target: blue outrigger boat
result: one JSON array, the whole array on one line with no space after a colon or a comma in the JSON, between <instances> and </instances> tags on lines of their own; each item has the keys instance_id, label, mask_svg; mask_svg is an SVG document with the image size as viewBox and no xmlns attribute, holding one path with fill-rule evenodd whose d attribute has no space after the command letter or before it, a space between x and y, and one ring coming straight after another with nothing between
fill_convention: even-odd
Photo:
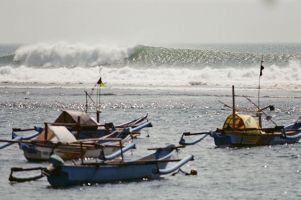
<instances>
[{"instance_id":1,"label":"blue outrigger boat","mask_svg":"<svg viewBox=\"0 0 301 200\"><path fill-rule=\"evenodd\" d=\"M116 126L112 123L101 124L99 118L100 111L96 109L96 120L87 113L87 101L86 104L86 112L78 111L63 110L54 122L50 123L44 122L45 128L38 127L22 129L20 128L12 128L12 139L10 140L0 139L0 142L4 142L4 144L0 145L0 149L3 149L15 143L19 144L19 147L24 153L25 158L30 161L47 161L52 153L57 153L64 159L74 159L79 158L80 154L78 146L80 142L85 143L89 140L93 142L95 145L90 145L85 151L87 152L86 156L91 157L98 156L99 152L99 145L104 143L108 144L108 142L102 139L110 139L114 138L121 139L123 143L127 142L135 136L139 135L141 130L147 127L152 127L151 123L148 119L148 115L136 119ZM111 153L117 148L111 147L105 149L105 154ZM93 146L98 146L97 149ZM111 144L115 142L110 141ZM100 139L102 141L96 141ZM72 146L69 144L75 144Z\"/></svg>"},{"instance_id":2,"label":"blue outrigger boat","mask_svg":"<svg viewBox=\"0 0 301 200\"><path fill-rule=\"evenodd\" d=\"M138 132L142 129L149 126L149 122L145 122L134 128L125 129L121 129L121 133L117 129L109 134L99 138L93 138L83 139L77 140L71 132L64 126L57 126L47 125L45 130L48 130L42 132L35 137L27 140L22 139L20 140L0 140L0 141L7 142L11 144L18 143L20 148L24 153L25 158L29 161L47 161L53 153L58 155L64 159L64 160L77 159L82 156L90 158L98 157L101 153L105 155L108 155L115 151L119 149L119 144L125 145L132 142L132 140L138 136ZM106 148L102 147L106 146Z\"/></svg>"},{"instance_id":3,"label":"blue outrigger boat","mask_svg":"<svg viewBox=\"0 0 301 200\"><path fill-rule=\"evenodd\" d=\"M170 160L174 150L174 146L170 146L168 147L159 149L154 153L147 156L143 158L133 161L114 160L101 163L86 163L79 166L72 165L65 165L56 159L51 159L50 161L54 167L54 169L46 173L48 182L54 187L64 187L72 185L78 185L88 183L102 183L122 181L138 180L147 179L152 179L157 178L161 175L172 173L188 162L188 161L193 160L193 155L188 156L181 160ZM177 164L170 168L167 168L167 163L177 161Z\"/></svg>"},{"instance_id":4,"label":"blue outrigger boat","mask_svg":"<svg viewBox=\"0 0 301 200\"><path fill-rule=\"evenodd\" d=\"M156 148L155 152L145 157L133 161L117 160L102 161L82 163L79 165L68 165L59 157L55 155L51 156L49 161L51 164L47 169L43 168L31 168L34 169L42 170L42 173L47 176L48 182L55 188L65 187L75 185L102 183L137 180L160 178L160 175L165 175L174 172L178 170L189 161L193 160L193 156L190 155L181 160L177 159L171 159L171 158L177 147L170 145L164 148ZM10 178L11 182L18 180L11 174L15 171L26 171L27 169L12 168ZM169 162L177 162L173 167L166 167ZM41 175L36 178L40 178L43 176Z\"/></svg>"},{"instance_id":5,"label":"blue outrigger boat","mask_svg":"<svg viewBox=\"0 0 301 200\"><path fill-rule=\"evenodd\" d=\"M34 126L36 127L23 129L21 128L13 128L11 136L13 140L29 140L43 134L45 135L45 129L48 125L57 126L65 126L74 136L77 139L97 138L102 137L117 131L120 132L135 132L135 128L138 134L140 129L136 129L138 127L152 127L151 123L148 119L148 115L144 116L128 122L118 125L114 125L113 123L109 123L101 124L92 117L85 112L77 111L63 110L56 120L51 123L44 122L45 128ZM28 135L20 134L20 132L31 133ZM0 146L0 149L4 148L10 144Z\"/></svg>"},{"instance_id":6,"label":"blue outrigger boat","mask_svg":"<svg viewBox=\"0 0 301 200\"><path fill-rule=\"evenodd\" d=\"M234 86L232 87L233 97L233 113L228 116L225 121L222 129L216 129L215 131L211 131L196 133L185 132L183 133L179 143L182 145L193 145L201 141L207 137L207 136L211 136L214 140L216 147L242 147L270 145L277 145L297 143L301 138L301 120L299 119L295 122L286 126L279 126L272 120L270 116L267 116L264 110L270 107L270 110L274 110L274 106L270 105L266 107L260 109L252 100L246 97L249 101L257 107L256 116L258 116L258 121L253 117L249 115L243 114L236 112L235 108L234 91ZM262 114L266 115L267 119L274 123L275 127L269 128L262 128L262 124L261 120ZM199 135L202 136L191 141L188 141L184 138L187 136L195 136ZM232 107L225 104L228 107Z\"/></svg>"},{"instance_id":7,"label":"blue outrigger boat","mask_svg":"<svg viewBox=\"0 0 301 200\"><path fill-rule=\"evenodd\" d=\"M301 121L299 120L294 123L287 126L282 127L268 128L247 128L243 129L233 128L227 129L225 128L212 131L196 133L185 132L183 133L179 143L182 145L193 145L201 141L207 137L207 136L211 136L214 140L216 147L248 147L252 146L275 145L279 145L297 143L301 138ZM199 135L202 136L191 141L188 141L184 138L187 136L195 136ZM238 119L246 118L251 119L251 116L245 115L235 114L235 117ZM227 118L232 117L232 114Z\"/></svg>"},{"instance_id":8,"label":"blue outrigger boat","mask_svg":"<svg viewBox=\"0 0 301 200\"><path fill-rule=\"evenodd\" d=\"M64 126L74 135L75 139L79 140L84 139L99 138L110 134L115 132L124 133L128 133L139 134L139 131L145 127L152 127L151 123L148 119L148 115L139 118L116 126L112 123L108 123L102 124L100 122L100 89L104 84L100 78L95 85L91 90L91 95L85 90L86 98L85 112L79 111L67 110L63 110L61 113L53 123L46 123L44 128L40 127L28 128L23 129L19 128L13 128L11 136L12 136L12 140L4 144L0 145L0 149L3 149L19 141L31 141L36 139L40 140L49 141L52 134L47 134L48 129L47 125L56 126ZM88 114L88 110L89 105L88 100L92 101L92 102L95 107L96 111L96 120ZM97 103L93 100L91 96L96 87L97 89L97 98L98 102ZM20 134L20 132L27 132L32 132L28 135ZM27 145L23 145L24 148L28 147ZM6 140L1 140L4 142Z\"/></svg>"},{"instance_id":9,"label":"blue outrigger boat","mask_svg":"<svg viewBox=\"0 0 301 200\"><path fill-rule=\"evenodd\" d=\"M9 177L9 181L14 182L23 182L36 180L41 178L45 176L44 175L43 172L47 171L47 168L43 167L22 168L18 167L13 167L12 169L11 167L11 172ZM124 155L122 154L131 149L135 149L136 147L134 143L131 143L124 147L120 146L119 145L119 150L118 150L113 153L109 155L101 155L97 158L103 161L108 160L112 160L117 158ZM26 177L18 178L13 175L13 173L20 172L37 171L35 170L39 170L40 172L40 174L35 176L30 177ZM62 158L55 154L54 154L48 159L58 164L65 162L62 159ZM81 161L83 164L83 157L81 157ZM49 167L52 168L52 165Z\"/></svg>"}]
</instances>

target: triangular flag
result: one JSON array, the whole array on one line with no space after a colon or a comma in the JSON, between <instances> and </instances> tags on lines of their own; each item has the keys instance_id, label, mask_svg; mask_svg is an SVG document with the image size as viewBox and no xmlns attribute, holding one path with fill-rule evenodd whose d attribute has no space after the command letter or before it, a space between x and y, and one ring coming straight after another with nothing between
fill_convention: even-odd
<instances>
[{"instance_id":1,"label":"triangular flag","mask_svg":"<svg viewBox=\"0 0 301 200\"><path fill-rule=\"evenodd\" d=\"M101 76L97 82L97 83L101 88L105 88L106 86L106 84L102 82Z\"/></svg>"},{"instance_id":2,"label":"triangular flag","mask_svg":"<svg viewBox=\"0 0 301 200\"><path fill-rule=\"evenodd\" d=\"M102 84L102 79L101 76L97 82L97 84L100 84L98 85Z\"/></svg>"}]
</instances>

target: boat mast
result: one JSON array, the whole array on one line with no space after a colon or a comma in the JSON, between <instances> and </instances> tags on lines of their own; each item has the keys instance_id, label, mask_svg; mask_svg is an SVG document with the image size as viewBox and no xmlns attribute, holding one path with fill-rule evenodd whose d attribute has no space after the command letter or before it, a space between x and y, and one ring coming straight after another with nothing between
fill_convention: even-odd
<instances>
[{"instance_id":1,"label":"boat mast","mask_svg":"<svg viewBox=\"0 0 301 200\"><path fill-rule=\"evenodd\" d=\"M99 122L101 110L100 112L101 103L100 105L101 88L105 86L105 85L102 81L101 76L94 86L91 90L90 95L87 91L83 91L85 92L86 101L85 108L85 112L87 113L89 108L89 104L88 100L90 99L92 103L93 103L95 107L96 113L97 122ZM96 95L95 100L90 96L92 96L95 89L96 87Z\"/></svg>"},{"instance_id":2,"label":"boat mast","mask_svg":"<svg viewBox=\"0 0 301 200\"><path fill-rule=\"evenodd\" d=\"M96 114L97 122L101 121L100 120L100 115L101 111L100 110L101 105L100 104L101 93L101 89L104 85L104 83L102 81L101 77L100 77L97 83L98 87L97 85L97 98L96 96L97 100L96 109Z\"/></svg>"},{"instance_id":3,"label":"boat mast","mask_svg":"<svg viewBox=\"0 0 301 200\"><path fill-rule=\"evenodd\" d=\"M85 91L85 101L86 99L85 107L85 111L87 114L88 110L88 93L85 89L84 93Z\"/></svg>"},{"instance_id":4,"label":"boat mast","mask_svg":"<svg viewBox=\"0 0 301 200\"><path fill-rule=\"evenodd\" d=\"M264 69L263 62L264 62L263 59L263 55L262 55L260 67L259 79L258 84L258 106L257 113L259 120L259 126L262 127L262 118L260 108L260 91L261 87L260 82L262 74L262 70Z\"/></svg>"},{"instance_id":5,"label":"boat mast","mask_svg":"<svg viewBox=\"0 0 301 200\"><path fill-rule=\"evenodd\" d=\"M233 123L233 130L235 127L235 94L234 85L232 85L232 101L233 105L232 108L233 114L232 112L233 117L233 121L232 119Z\"/></svg>"},{"instance_id":6,"label":"boat mast","mask_svg":"<svg viewBox=\"0 0 301 200\"><path fill-rule=\"evenodd\" d=\"M93 92L94 88L92 88L92 91L90 95L85 89L84 93L85 92L86 99L85 112L88 113L89 105L88 99L92 100L91 101L94 105L95 107L96 105L96 104L92 97L91 96Z\"/></svg>"}]
</instances>

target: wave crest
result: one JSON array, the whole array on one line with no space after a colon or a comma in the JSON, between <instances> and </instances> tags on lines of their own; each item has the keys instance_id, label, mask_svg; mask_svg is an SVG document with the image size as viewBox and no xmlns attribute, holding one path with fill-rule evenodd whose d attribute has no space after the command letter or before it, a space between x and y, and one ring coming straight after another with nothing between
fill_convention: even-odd
<instances>
[{"instance_id":1,"label":"wave crest","mask_svg":"<svg viewBox=\"0 0 301 200\"><path fill-rule=\"evenodd\" d=\"M80 66L81 67L91 67L103 65L117 65L124 64L128 56L128 49L124 48L115 48L103 46L89 46L81 44L73 44L61 43L49 44L43 43L45 44L38 44L22 46L16 50L14 58L14 62L19 64L28 66L33 67L45 68L54 67L63 67L72 68Z\"/></svg>"},{"instance_id":2,"label":"wave crest","mask_svg":"<svg viewBox=\"0 0 301 200\"><path fill-rule=\"evenodd\" d=\"M171 48L157 47L143 46L142 45L134 47L129 57L129 62L134 65L151 66L175 66L198 67L204 67L209 66L216 67L235 66L233 67L248 66L253 66L259 63L264 55L265 64L270 65L274 64L280 66L288 65L290 61L295 60L301 60L301 55L283 54L262 54L242 52L233 52L221 50L213 50L191 49L183 49Z\"/></svg>"},{"instance_id":3,"label":"wave crest","mask_svg":"<svg viewBox=\"0 0 301 200\"><path fill-rule=\"evenodd\" d=\"M22 46L16 50L13 60L16 66L24 65L30 67L44 68L63 67L71 68L78 67L113 66L131 66L135 67L154 66L191 67L196 67L200 68L208 66L221 68L230 66L235 67L248 67L256 65L260 62L262 54L251 52L240 52L221 50L191 49L168 48L139 45L131 47L123 48L99 45L92 46L80 44L70 44L62 42L61 43L45 44L47 43ZM301 61L301 54L283 53L265 53L263 56L266 65L286 66L293 60ZM13 55L0 57L0 65L2 60L6 65Z\"/></svg>"}]
</instances>

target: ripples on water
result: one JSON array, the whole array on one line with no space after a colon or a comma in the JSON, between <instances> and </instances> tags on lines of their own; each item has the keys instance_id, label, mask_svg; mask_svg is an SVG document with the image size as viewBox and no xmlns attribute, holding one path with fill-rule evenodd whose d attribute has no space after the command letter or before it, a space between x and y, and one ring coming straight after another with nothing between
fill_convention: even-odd
<instances>
[{"instance_id":1,"label":"ripples on water","mask_svg":"<svg viewBox=\"0 0 301 200\"><path fill-rule=\"evenodd\" d=\"M128 199L246 199L301 199L301 169L300 164L301 144L271 146L248 148L215 148L212 138L207 137L203 142L197 145L188 147L180 151L179 158L189 154L195 155L195 161L184 167L188 172L191 168L198 170L198 176L185 176L181 175L169 176L159 180L124 183L88 185L56 190L51 188L45 178L34 182L19 184L9 184L8 179L10 167L21 167L37 166L32 163L27 163L16 145L0 151L1 166L0 193L3 199L38 199L42 198L49 199ZM102 121L111 122L118 124L130 120L148 113L154 127L145 131L141 139L136 140L138 149L132 153L134 157L147 153L146 148L154 146L162 146L169 143L177 143L182 132L187 131L194 132L198 131L213 130L221 127L225 117L232 112L217 101L219 100L231 105L231 97L227 91L199 92L179 92L175 93L169 92L130 92L124 91L120 93L113 90L107 91L117 95L106 95L101 98L102 103ZM83 110L85 106L85 99L80 89L3 89L0 98L0 130L1 138L10 138L11 127L31 127L35 125L41 125L45 121L52 122L58 115L60 110L65 109ZM283 94L283 91L266 91L268 97L262 98L262 105L274 104L277 109L275 113L270 113L279 124L292 122L300 116L301 110L300 97L288 98L292 93ZM246 100L237 97L237 105L242 108L253 109ZM256 101L256 92L251 92L249 93ZM144 137L150 133L150 138ZM48 165L43 163L37 165Z\"/></svg>"}]
</instances>

